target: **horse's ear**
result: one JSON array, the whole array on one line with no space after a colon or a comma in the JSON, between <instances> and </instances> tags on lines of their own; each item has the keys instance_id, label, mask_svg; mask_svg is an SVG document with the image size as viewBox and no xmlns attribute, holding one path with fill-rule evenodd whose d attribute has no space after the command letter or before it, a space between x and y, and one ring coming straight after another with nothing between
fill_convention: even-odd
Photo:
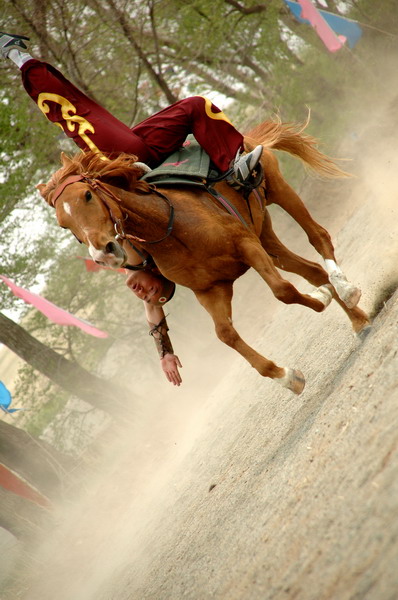
<instances>
[{"instance_id":1,"label":"horse's ear","mask_svg":"<svg viewBox=\"0 0 398 600\"><path fill-rule=\"evenodd\" d=\"M44 191L46 187L46 184L41 183L35 186L39 191L43 198L45 197L44 195Z\"/></svg>"},{"instance_id":2,"label":"horse's ear","mask_svg":"<svg viewBox=\"0 0 398 600\"><path fill-rule=\"evenodd\" d=\"M63 167L68 167L73 164L73 161L63 152L61 152L61 161L63 165Z\"/></svg>"},{"instance_id":3,"label":"horse's ear","mask_svg":"<svg viewBox=\"0 0 398 600\"><path fill-rule=\"evenodd\" d=\"M48 198L48 194L45 193L46 187L47 189L47 184L39 183L41 184L36 185L36 189L38 189L41 195L46 202L51 205L51 204Z\"/></svg>"}]
</instances>

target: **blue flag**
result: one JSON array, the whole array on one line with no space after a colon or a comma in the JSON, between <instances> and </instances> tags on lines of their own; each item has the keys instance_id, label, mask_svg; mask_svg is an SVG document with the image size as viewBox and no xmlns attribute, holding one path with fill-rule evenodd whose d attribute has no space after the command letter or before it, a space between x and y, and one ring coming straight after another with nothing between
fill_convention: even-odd
<instances>
[{"instance_id":1,"label":"blue flag","mask_svg":"<svg viewBox=\"0 0 398 600\"><path fill-rule=\"evenodd\" d=\"M362 35L362 30L358 23L341 16L320 9L319 12L328 24L329 26L336 34L345 36L349 47L353 48ZM298 2L290 0L284 0L287 5L294 15L297 20L301 23L310 24L308 20L301 17L302 8Z\"/></svg>"},{"instance_id":2,"label":"blue flag","mask_svg":"<svg viewBox=\"0 0 398 600\"><path fill-rule=\"evenodd\" d=\"M22 409L10 409L9 406L11 405L12 397L11 399L11 394L4 384L0 380L0 409L7 413L12 413Z\"/></svg>"}]
</instances>

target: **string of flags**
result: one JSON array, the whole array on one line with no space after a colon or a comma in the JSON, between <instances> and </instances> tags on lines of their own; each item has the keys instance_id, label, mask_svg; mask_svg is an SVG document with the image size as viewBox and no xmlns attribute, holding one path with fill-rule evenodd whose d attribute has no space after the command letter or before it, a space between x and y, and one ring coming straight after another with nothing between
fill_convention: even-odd
<instances>
[{"instance_id":1,"label":"string of flags","mask_svg":"<svg viewBox=\"0 0 398 600\"><path fill-rule=\"evenodd\" d=\"M76 316L61 308L39 295L16 285L14 282L5 276L0 274L0 278L11 290L15 296L23 300L27 303L32 305L50 320L59 325L68 326L76 326L86 333L96 337L103 338L109 337L107 333L97 328L86 320ZM87 272L96 272L103 269L109 269L124 274L129 273L125 268L113 269L105 266L98 265L91 259L79 256L78 258L84 261Z\"/></svg>"},{"instance_id":2,"label":"string of flags","mask_svg":"<svg viewBox=\"0 0 398 600\"><path fill-rule=\"evenodd\" d=\"M128 274L128 270L124 268L117 268L117 269L103 265L100 265L96 263L90 258L79 256L77 256L77 258L83 260L85 264L86 270L88 272L97 272L103 269L108 270L115 271L124 274Z\"/></svg>"},{"instance_id":3,"label":"string of flags","mask_svg":"<svg viewBox=\"0 0 398 600\"><path fill-rule=\"evenodd\" d=\"M86 320L76 316L61 308L41 296L23 288L18 286L12 281L3 275L0 275L0 279L9 287L14 295L27 303L32 305L50 320L59 325L68 326L76 326L86 333L96 337L103 338L109 337L107 333L97 328Z\"/></svg>"},{"instance_id":4,"label":"string of flags","mask_svg":"<svg viewBox=\"0 0 398 600\"><path fill-rule=\"evenodd\" d=\"M2 381L0 381L0 410L6 413L11 414L20 410L25 410L21 408L10 408L11 403L12 401L12 397L10 391L6 387Z\"/></svg>"},{"instance_id":5,"label":"string of flags","mask_svg":"<svg viewBox=\"0 0 398 600\"><path fill-rule=\"evenodd\" d=\"M314 28L317 34L330 52L336 52L347 42L348 47L353 48L362 35L362 30L357 22L340 15L333 14L327 11L317 9L311 0L284 0L284 1L295 17L300 23L309 24Z\"/></svg>"}]
</instances>

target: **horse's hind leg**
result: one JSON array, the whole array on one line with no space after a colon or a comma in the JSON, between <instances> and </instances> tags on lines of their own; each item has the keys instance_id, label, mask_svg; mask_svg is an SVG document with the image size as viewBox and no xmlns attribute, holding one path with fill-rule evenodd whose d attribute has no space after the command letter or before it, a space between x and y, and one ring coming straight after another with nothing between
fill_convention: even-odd
<instances>
[{"instance_id":1,"label":"horse's hind leg","mask_svg":"<svg viewBox=\"0 0 398 600\"><path fill-rule=\"evenodd\" d=\"M275 266L285 271L297 274L305 278L308 282L317 287L323 286L328 283L328 273L318 264L303 258L290 251L278 238L272 228L272 223L269 215L266 211L264 219L263 228L260 236L260 240L267 253L271 256ZM339 304L346 313L351 322L355 332L359 333L371 324L365 312L358 307L350 308L338 297L337 293L333 290L333 297Z\"/></svg>"},{"instance_id":2,"label":"horse's hind leg","mask_svg":"<svg viewBox=\"0 0 398 600\"><path fill-rule=\"evenodd\" d=\"M339 297L349 308L353 308L358 302L362 293L359 288L347 281L347 278L341 270L336 261L333 244L329 233L313 219L299 196L284 180L279 170L279 167L273 163L272 168L269 175L267 200L269 204L274 203L282 207L303 229L306 233L310 242L324 260L325 266L329 280L335 289Z\"/></svg>"},{"instance_id":3,"label":"horse's hind leg","mask_svg":"<svg viewBox=\"0 0 398 600\"><path fill-rule=\"evenodd\" d=\"M287 368L279 367L273 362L265 358L243 341L233 326L232 321L232 311L231 307L232 295L232 283L226 282L214 285L211 289L204 292L195 291L195 293L199 301L212 317L215 327L216 334L220 340L238 352L264 377L268 377L297 394L301 393L305 385L304 377L301 371Z\"/></svg>"},{"instance_id":4,"label":"horse's hind leg","mask_svg":"<svg viewBox=\"0 0 398 600\"><path fill-rule=\"evenodd\" d=\"M299 304L315 310L317 312L322 312L332 299L332 295L328 288L324 287L307 294L302 294L289 282L281 277L274 265L272 260L261 245L259 238L246 236L240 238L238 248L240 261L255 269L269 286L276 298L286 304Z\"/></svg>"}]
</instances>

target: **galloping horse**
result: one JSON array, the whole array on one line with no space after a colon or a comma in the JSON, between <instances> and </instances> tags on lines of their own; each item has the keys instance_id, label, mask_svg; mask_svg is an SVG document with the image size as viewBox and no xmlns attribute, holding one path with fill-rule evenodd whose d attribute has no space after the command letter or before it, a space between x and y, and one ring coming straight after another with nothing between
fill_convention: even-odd
<instances>
[{"instance_id":1,"label":"galloping horse","mask_svg":"<svg viewBox=\"0 0 398 600\"><path fill-rule=\"evenodd\" d=\"M95 153L79 154L72 158L61 155L63 165L48 182L37 186L44 199L55 208L59 225L70 230L82 242L88 246L90 254L95 261L114 268L128 265L131 244L150 254L163 275L176 283L190 288L213 319L217 336L222 341L237 351L263 376L271 378L299 395L304 387L304 376L300 371L279 366L262 356L244 342L232 325L231 301L234 281L252 267L258 272L278 299L287 304L298 303L319 312L323 311L333 297L344 309L357 333L370 324L367 315L356 306L361 292L348 282L336 262L330 235L312 219L300 198L284 180L280 172L277 159L270 149L279 149L294 154L323 175L338 176L344 174L333 161L316 148L316 140L295 126L267 121L252 131L244 138L247 149L262 142L264 148L262 159L264 179L257 194L251 193L248 199L221 180L214 186L218 194L227 199L241 219L233 218L206 190L189 186L169 187L162 191L141 179L144 171L134 156L123 155L109 160ZM324 259L326 269L293 253L280 242L273 230L266 204L276 203L286 210L305 230L311 243ZM289 282L282 278L277 268L301 275L318 289L303 295Z\"/></svg>"}]
</instances>

